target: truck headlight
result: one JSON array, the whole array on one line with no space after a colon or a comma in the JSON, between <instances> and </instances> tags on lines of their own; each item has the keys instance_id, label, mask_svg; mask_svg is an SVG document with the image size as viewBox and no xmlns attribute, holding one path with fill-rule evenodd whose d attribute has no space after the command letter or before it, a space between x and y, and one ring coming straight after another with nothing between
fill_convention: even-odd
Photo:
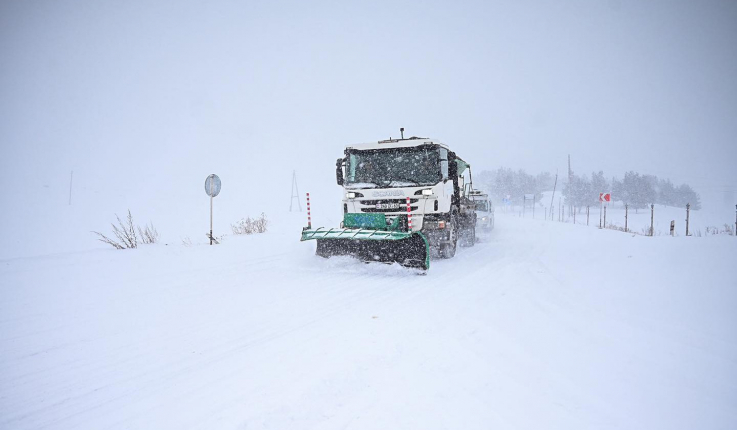
<instances>
[{"instance_id":1,"label":"truck headlight","mask_svg":"<svg viewBox=\"0 0 737 430\"><path fill-rule=\"evenodd\" d=\"M354 199L356 196L357 195L353 192L349 192L345 194L348 199Z\"/></svg>"},{"instance_id":2,"label":"truck headlight","mask_svg":"<svg viewBox=\"0 0 737 430\"><path fill-rule=\"evenodd\" d=\"M422 191L422 195L427 196L433 195L432 194L432 190L430 189L423 189Z\"/></svg>"}]
</instances>

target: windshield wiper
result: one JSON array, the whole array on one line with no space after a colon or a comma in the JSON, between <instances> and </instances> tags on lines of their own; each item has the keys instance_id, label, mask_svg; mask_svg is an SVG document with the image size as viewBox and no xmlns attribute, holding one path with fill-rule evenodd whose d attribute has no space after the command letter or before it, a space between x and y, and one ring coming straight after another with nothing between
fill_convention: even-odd
<instances>
[{"instance_id":1,"label":"windshield wiper","mask_svg":"<svg viewBox=\"0 0 737 430\"><path fill-rule=\"evenodd\" d=\"M375 186L376 188L380 188L382 187L381 184L377 183L377 182L365 180L360 180L362 181L357 181L350 183L346 184L353 187L355 187L358 183L358 185L363 184L371 184Z\"/></svg>"},{"instance_id":2,"label":"windshield wiper","mask_svg":"<svg viewBox=\"0 0 737 430\"><path fill-rule=\"evenodd\" d=\"M405 181L406 182L411 182L419 186L421 184L417 181L412 179L402 178L401 177L391 181L390 185L394 183L395 182Z\"/></svg>"}]
</instances>

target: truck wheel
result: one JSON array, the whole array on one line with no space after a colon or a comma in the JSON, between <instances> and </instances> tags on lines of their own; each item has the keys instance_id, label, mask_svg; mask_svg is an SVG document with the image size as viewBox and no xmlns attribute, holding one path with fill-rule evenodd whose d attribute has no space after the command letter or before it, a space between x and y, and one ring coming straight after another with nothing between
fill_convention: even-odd
<instances>
[{"instance_id":1,"label":"truck wheel","mask_svg":"<svg viewBox=\"0 0 737 430\"><path fill-rule=\"evenodd\" d=\"M440 251L442 258L446 259L453 258L455 254L458 240L458 231L459 231L457 218L454 213L451 217L450 228L450 243L445 243L441 244Z\"/></svg>"},{"instance_id":2,"label":"truck wheel","mask_svg":"<svg viewBox=\"0 0 737 430\"><path fill-rule=\"evenodd\" d=\"M475 235L475 226L469 226L462 231L461 240L461 247L470 247L474 246L476 240Z\"/></svg>"}]
</instances>

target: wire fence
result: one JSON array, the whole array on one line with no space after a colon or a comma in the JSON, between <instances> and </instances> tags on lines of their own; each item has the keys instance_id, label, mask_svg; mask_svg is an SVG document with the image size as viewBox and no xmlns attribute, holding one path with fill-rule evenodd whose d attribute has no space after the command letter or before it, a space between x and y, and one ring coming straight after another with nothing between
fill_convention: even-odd
<instances>
[{"instance_id":1,"label":"wire fence","mask_svg":"<svg viewBox=\"0 0 737 430\"><path fill-rule=\"evenodd\" d=\"M650 213L649 225L644 226L640 223L635 229L631 227L631 208L629 204L623 204L624 211L612 211L610 206L603 204L598 207L587 206L583 207L569 206L560 201L557 205L550 207L541 205L543 217L546 221L550 221L595 227L601 229L609 229L637 235L650 236L660 236L665 234L660 230L656 230L655 216L656 212L655 204L651 204L648 209ZM671 219L667 234L673 236L684 235L690 237L697 237L721 235L735 236L737 232L737 205L735 205L735 216L734 223L728 221L718 225L709 225L693 229L691 222L691 206L689 202L682 210L685 217L681 220ZM523 207L517 214L521 217L529 217L531 212ZM599 210L599 220L592 219L597 209ZM512 212L505 208L505 212ZM641 208L637 208L638 215ZM534 219L534 211L531 215ZM608 214L606 209L610 209Z\"/></svg>"}]
</instances>

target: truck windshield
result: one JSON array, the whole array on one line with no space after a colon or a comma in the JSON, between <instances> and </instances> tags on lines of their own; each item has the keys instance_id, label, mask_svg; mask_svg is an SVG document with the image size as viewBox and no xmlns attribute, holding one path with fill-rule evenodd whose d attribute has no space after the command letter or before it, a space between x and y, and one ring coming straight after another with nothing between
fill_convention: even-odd
<instances>
[{"instance_id":1,"label":"truck windshield","mask_svg":"<svg viewBox=\"0 0 737 430\"><path fill-rule=\"evenodd\" d=\"M346 168L346 187L351 188L378 188L435 185L442 179L439 155L436 149L419 147L360 151L350 151Z\"/></svg>"},{"instance_id":2,"label":"truck windshield","mask_svg":"<svg viewBox=\"0 0 737 430\"><path fill-rule=\"evenodd\" d=\"M478 211L488 212L489 210L489 206L487 201L485 200L481 200L479 201L475 201L476 209Z\"/></svg>"}]
</instances>

